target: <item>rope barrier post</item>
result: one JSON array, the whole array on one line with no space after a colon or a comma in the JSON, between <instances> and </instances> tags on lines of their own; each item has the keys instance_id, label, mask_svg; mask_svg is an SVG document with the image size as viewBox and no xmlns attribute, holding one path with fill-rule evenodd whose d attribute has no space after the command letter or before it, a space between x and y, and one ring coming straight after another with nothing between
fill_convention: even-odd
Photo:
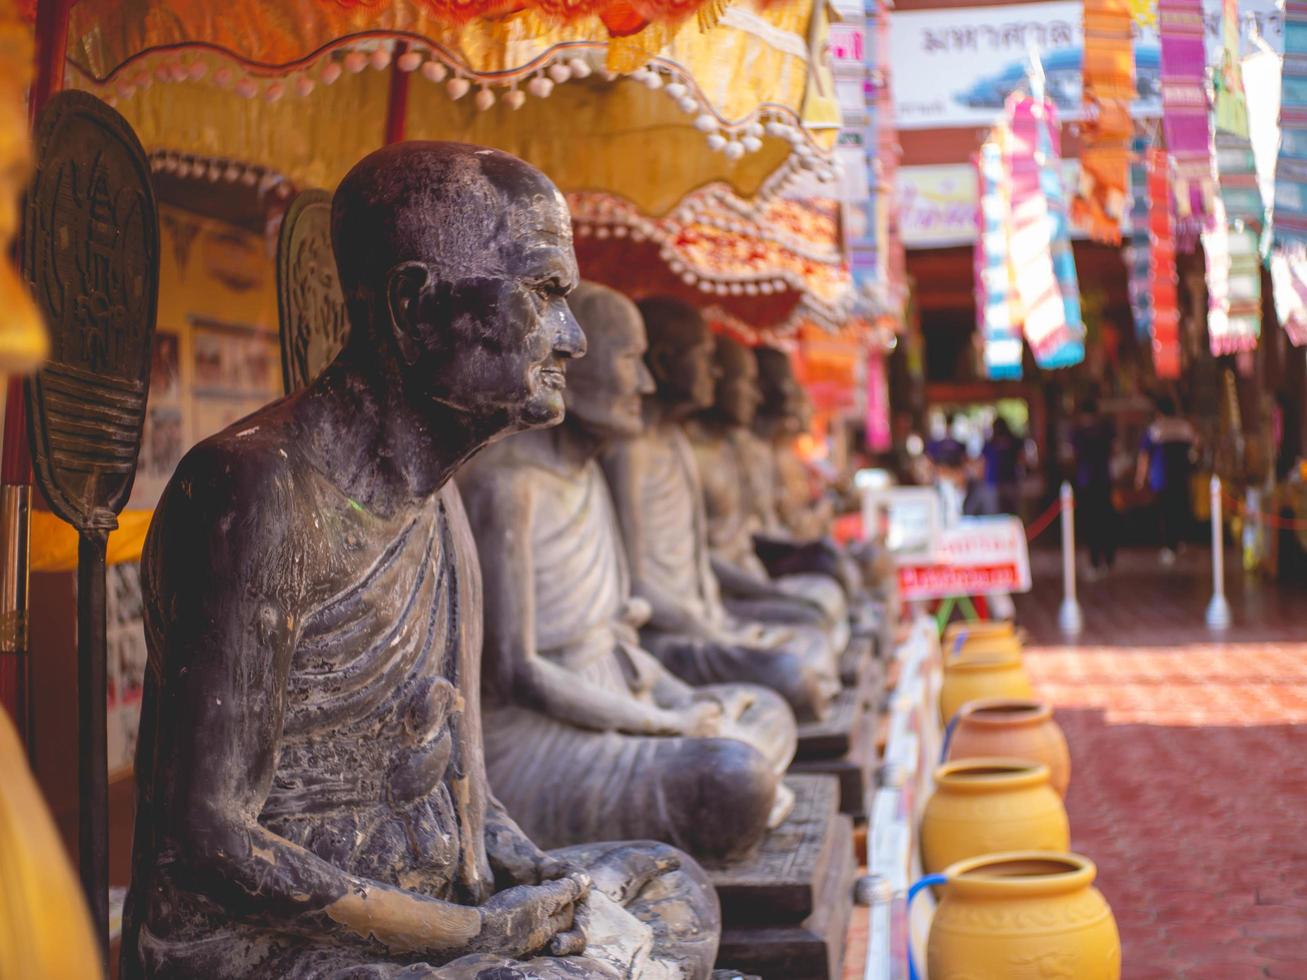
<instances>
[{"instance_id":1,"label":"rope barrier post","mask_svg":"<svg viewBox=\"0 0 1307 980\"><path fill-rule=\"evenodd\" d=\"M1213 594L1206 611L1206 626L1213 631L1223 631L1231 626L1231 610L1225 594L1224 581L1224 570L1223 533L1221 480L1215 473L1210 481Z\"/></svg>"},{"instance_id":2,"label":"rope barrier post","mask_svg":"<svg viewBox=\"0 0 1307 980\"><path fill-rule=\"evenodd\" d=\"M1075 565L1074 498L1070 483L1064 480L1060 492L1060 507L1062 518L1062 547L1064 596L1058 615L1059 628L1064 635L1077 637L1083 630L1083 617L1076 593Z\"/></svg>"}]
</instances>

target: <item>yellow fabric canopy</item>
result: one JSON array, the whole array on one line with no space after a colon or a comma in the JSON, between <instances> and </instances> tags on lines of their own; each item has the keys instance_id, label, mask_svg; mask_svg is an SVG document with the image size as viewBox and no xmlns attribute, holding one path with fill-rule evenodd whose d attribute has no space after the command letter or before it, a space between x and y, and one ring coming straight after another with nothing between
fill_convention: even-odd
<instances>
[{"instance_id":1,"label":"yellow fabric canopy","mask_svg":"<svg viewBox=\"0 0 1307 980\"><path fill-rule=\"evenodd\" d=\"M355 161L383 143L393 70L410 71L404 129L407 138L453 138L501 148L540 166L563 190L615 193L649 215L663 215L691 191L718 183L747 199L777 189L793 169L796 144L819 155L832 147L840 120L830 76L813 54L825 40L826 7L812 0L794 0L756 12L741 4L729 7L714 28L702 33L692 23L666 33L666 41L640 76L613 76L601 67L615 42L580 25L532 25L523 17L453 26L422 20L409 6L405 26L299 62L334 21L316 4L299 20L285 17L282 3L236 0L206 21L147 25L137 7L153 9L153 2L123 4L118 20L102 0L84 0L75 7L69 82L116 104L148 149L267 167L298 185L332 188ZM366 7L349 9L349 24L359 28ZM459 80L451 98L450 72ZM721 152L728 138L736 152ZM167 42L183 47L155 50ZM395 48L401 38L414 47Z\"/></svg>"}]
</instances>

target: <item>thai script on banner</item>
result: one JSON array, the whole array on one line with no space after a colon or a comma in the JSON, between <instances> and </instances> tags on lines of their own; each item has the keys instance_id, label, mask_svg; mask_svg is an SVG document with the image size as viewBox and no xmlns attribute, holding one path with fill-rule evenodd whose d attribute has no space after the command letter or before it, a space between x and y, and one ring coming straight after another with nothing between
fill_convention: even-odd
<instances>
[{"instance_id":1,"label":"thai script on banner","mask_svg":"<svg viewBox=\"0 0 1307 980\"><path fill-rule=\"evenodd\" d=\"M898 129L991 126L1008 96L1024 86L1025 66L1032 47L1039 55L1047 76L1047 93L1064 121L1079 121L1083 116L1084 33L1082 3L1053 0L1049 2L895 11L892 15L891 70L895 79L894 115ZM1155 24L1138 28L1134 40L1135 98L1129 109L1135 118L1156 118L1162 115L1162 77L1159 39ZM1274 0L1244 0L1240 4L1240 52L1250 53L1258 36L1275 51L1284 50L1283 17ZM1218 64L1222 43L1222 0L1201 0L1196 26L1207 51L1207 63Z\"/></svg>"}]
</instances>

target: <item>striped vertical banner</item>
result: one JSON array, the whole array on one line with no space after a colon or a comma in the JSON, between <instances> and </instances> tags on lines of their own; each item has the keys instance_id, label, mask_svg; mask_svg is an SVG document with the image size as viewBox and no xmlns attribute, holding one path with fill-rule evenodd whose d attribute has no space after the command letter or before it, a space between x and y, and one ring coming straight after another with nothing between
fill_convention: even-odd
<instances>
[{"instance_id":1,"label":"striped vertical banner","mask_svg":"<svg viewBox=\"0 0 1307 980\"><path fill-rule=\"evenodd\" d=\"M1186 251L1192 248L1204 219L1210 212L1215 189L1211 174L1211 133L1205 79L1206 62L1202 0L1158 0L1158 15L1162 68L1163 124L1168 150L1174 163L1174 188L1176 200L1176 239Z\"/></svg>"},{"instance_id":2,"label":"striped vertical banner","mask_svg":"<svg viewBox=\"0 0 1307 980\"><path fill-rule=\"evenodd\" d=\"M1002 150L998 143L991 140L984 143L974 160L977 171L979 198L977 217L978 235L975 250L975 270L978 325L983 344L983 359L986 376L994 380L1020 379L1022 375L1023 342L1015 319L1010 287L1010 271L1007 236L1008 216Z\"/></svg>"},{"instance_id":3,"label":"striped vertical banner","mask_svg":"<svg viewBox=\"0 0 1307 980\"><path fill-rule=\"evenodd\" d=\"M1152 319L1151 246L1149 228L1149 202L1145 153L1149 141L1137 136L1132 143L1132 157L1129 171L1131 196L1130 221L1130 243L1125 250L1127 273L1128 294L1136 337L1142 341L1151 341Z\"/></svg>"},{"instance_id":4,"label":"striped vertical banner","mask_svg":"<svg viewBox=\"0 0 1307 980\"><path fill-rule=\"evenodd\" d=\"M1085 121L1082 125L1081 177L1078 192L1072 203L1072 219L1096 241L1120 244L1121 229L1128 198L1128 171L1133 123L1128 106L1137 97L1132 36L1132 15L1129 0L1084 0L1083 104Z\"/></svg>"},{"instance_id":5,"label":"striped vertical banner","mask_svg":"<svg viewBox=\"0 0 1307 980\"><path fill-rule=\"evenodd\" d=\"M1051 102L1015 95L1007 99L1007 142L1004 157L1010 184L1010 261L1016 280L1016 293L1024 312L1023 331L1038 364L1045 368L1067 367L1084 359L1084 334L1073 258L1071 252L1065 194L1060 177L1056 119Z\"/></svg>"},{"instance_id":6,"label":"striped vertical banner","mask_svg":"<svg viewBox=\"0 0 1307 980\"><path fill-rule=\"evenodd\" d=\"M1270 265L1277 318L1295 346L1307 343L1307 3L1302 0L1286 0L1284 7L1284 35L1285 45L1281 76L1280 139L1275 171L1275 198L1273 208L1273 244Z\"/></svg>"},{"instance_id":7,"label":"striped vertical banner","mask_svg":"<svg viewBox=\"0 0 1307 980\"><path fill-rule=\"evenodd\" d=\"M1146 153L1152 278L1152 346L1155 375L1162 379L1178 379L1181 373L1179 331L1179 321L1175 243L1172 216L1171 172L1166 150L1151 147Z\"/></svg>"},{"instance_id":8,"label":"striped vertical banner","mask_svg":"<svg viewBox=\"0 0 1307 980\"><path fill-rule=\"evenodd\" d=\"M1307 3L1302 0L1285 0L1285 51L1282 68L1280 117L1281 135L1277 162L1274 213L1274 239L1277 244L1307 244Z\"/></svg>"},{"instance_id":9,"label":"striped vertical banner","mask_svg":"<svg viewBox=\"0 0 1307 980\"><path fill-rule=\"evenodd\" d=\"M1054 347L1047 351L1039 365L1046 368L1069 367L1084 360L1084 329L1078 281L1070 236L1071 229L1066 189L1062 177L1060 133L1054 103L1047 101L1043 103L1043 111L1035 114L1037 136L1036 145L1036 160L1040 169L1040 183L1046 199L1050 223L1050 249L1054 272L1064 309L1065 329Z\"/></svg>"}]
</instances>

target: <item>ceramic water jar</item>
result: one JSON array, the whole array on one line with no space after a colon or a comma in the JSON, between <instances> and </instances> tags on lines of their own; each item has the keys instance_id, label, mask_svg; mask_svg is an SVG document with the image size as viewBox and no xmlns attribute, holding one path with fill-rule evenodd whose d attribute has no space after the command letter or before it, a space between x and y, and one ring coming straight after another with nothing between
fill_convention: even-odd
<instances>
[{"instance_id":1,"label":"ceramic water jar","mask_svg":"<svg viewBox=\"0 0 1307 980\"><path fill-rule=\"evenodd\" d=\"M1110 907L1093 885L1097 869L1089 859L1069 853L1016 852L991 854L965 860L949 867L928 938L927 973L931 980L1010 980L1043 978L1067 980L1120 980L1121 952L1118 932Z\"/></svg>"},{"instance_id":2,"label":"ceramic water jar","mask_svg":"<svg viewBox=\"0 0 1307 980\"><path fill-rule=\"evenodd\" d=\"M925 808L921 823L922 860L926 873L936 873L961 860L990 853L1008 851L1067 851L1070 845L1069 822L1062 799L1051 786L1048 766L1025 759L986 757L947 762L935 770L935 789Z\"/></svg>"},{"instance_id":3,"label":"ceramic water jar","mask_svg":"<svg viewBox=\"0 0 1307 980\"><path fill-rule=\"evenodd\" d=\"M1021 661L1019 647L1014 646L968 648L951 660L946 660L940 693L940 711L943 722L947 723L966 702L980 699L1001 698L1034 699L1034 691Z\"/></svg>"},{"instance_id":4,"label":"ceramic water jar","mask_svg":"<svg viewBox=\"0 0 1307 980\"><path fill-rule=\"evenodd\" d=\"M1043 763L1049 767L1051 786L1065 798L1070 776L1070 758L1064 734L1054 719L1051 707L1039 701L1015 698L986 698L965 703L951 722L954 727L949 743L946 761L977 757L1010 757L1027 759Z\"/></svg>"}]
</instances>

